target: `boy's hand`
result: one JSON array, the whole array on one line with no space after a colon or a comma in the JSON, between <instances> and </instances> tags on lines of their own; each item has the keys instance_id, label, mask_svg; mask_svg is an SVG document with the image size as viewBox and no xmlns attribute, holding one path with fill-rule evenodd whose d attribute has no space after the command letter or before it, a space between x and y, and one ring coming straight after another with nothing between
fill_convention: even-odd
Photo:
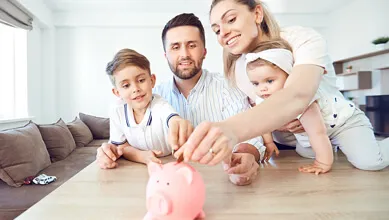
<instances>
[{"instance_id":1,"label":"boy's hand","mask_svg":"<svg viewBox=\"0 0 389 220\"><path fill-rule=\"evenodd\" d=\"M314 174L319 175L321 173L326 173L330 171L332 167L332 165L328 165L323 163L321 163L316 160L315 160L313 164L305 165L299 168L300 173L301 172L308 173L316 173Z\"/></svg>"},{"instance_id":2,"label":"boy's hand","mask_svg":"<svg viewBox=\"0 0 389 220\"><path fill-rule=\"evenodd\" d=\"M269 161L269 160L273 154L274 152L276 156L278 156L280 152L279 152L278 148L274 142L270 142L270 143L265 144L266 149L265 154L261 162L268 161Z\"/></svg>"},{"instance_id":3,"label":"boy's hand","mask_svg":"<svg viewBox=\"0 0 389 220\"><path fill-rule=\"evenodd\" d=\"M97 153L96 158L97 164L103 169L110 169L118 167L118 162L114 162L123 155L123 148L126 146L121 146L117 147L116 145L108 143L103 143L102 146L97 149Z\"/></svg>"},{"instance_id":4,"label":"boy's hand","mask_svg":"<svg viewBox=\"0 0 389 220\"><path fill-rule=\"evenodd\" d=\"M163 153L160 151L152 150L150 151L142 151L142 157L145 164L148 164L149 162L162 163L162 161L156 157L159 156Z\"/></svg>"},{"instance_id":5,"label":"boy's hand","mask_svg":"<svg viewBox=\"0 0 389 220\"><path fill-rule=\"evenodd\" d=\"M168 142L172 148L172 149L177 150L186 142L190 135L193 131L193 127L190 121L184 119L178 116L173 116L169 121L169 131Z\"/></svg>"}]
</instances>

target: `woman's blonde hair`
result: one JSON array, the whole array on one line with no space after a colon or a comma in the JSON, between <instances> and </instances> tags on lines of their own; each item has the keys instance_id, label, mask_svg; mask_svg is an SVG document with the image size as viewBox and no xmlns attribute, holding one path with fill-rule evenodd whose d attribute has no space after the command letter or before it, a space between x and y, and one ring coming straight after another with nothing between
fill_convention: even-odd
<instances>
[{"instance_id":1,"label":"woman's blonde hair","mask_svg":"<svg viewBox=\"0 0 389 220\"><path fill-rule=\"evenodd\" d=\"M273 39L280 37L280 28L277 22L273 16L269 11L264 3L260 0L234 0L239 4L246 5L250 11L253 11L258 5L262 7L263 13L263 20L260 25L261 31L266 34L268 38ZM235 65L236 61L241 55L235 55L230 53L223 49L223 53L224 73L227 79L235 85ZM211 6L210 13L214 7L220 2L225 0L213 0Z\"/></svg>"}]
</instances>

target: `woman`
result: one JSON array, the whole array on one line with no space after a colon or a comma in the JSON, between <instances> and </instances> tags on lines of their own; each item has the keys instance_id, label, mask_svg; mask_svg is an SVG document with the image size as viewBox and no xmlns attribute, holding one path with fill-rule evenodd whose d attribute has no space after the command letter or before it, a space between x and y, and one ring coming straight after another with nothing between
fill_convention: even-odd
<instances>
[{"instance_id":1,"label":"woman","mask_svg":"<svg viewBox=\"0 0 389 220\"><path fill-rule=\"evenodd\" d=\"M319 87L323 85L332 92L337 94L341 93L336 89L336 78L332 64L327 52L325 41L320 35L311 29L299 27L287 28L281 31L276 22L260 1L250 0L213 0L210 12L210 20L212 28L216 35L219 43L224 49L226 55L224 59L225 73L230 82L234 83L253 100L255 100L254 90L247 77L245 70L245 54L261 42L281 37L293 47L294 65L293 69L288 79L288 86L273 95L261 104L250 110L218 123L210 123L206 122L198 126L182 149L185 159L199 161L210 152L215 156L207 164L215 164L224 160L228 160L229 155L224 148L232 148L235 144L277 129L295 118L304 111L311 101ZM379 170L384 168L388 165L389 151L389 144L377 144L369 121L362 111L356 108L354 114L358 119L353 126L363 130L369 130L369 136L363 139L363 143L356 141L354 149L340 149L347 151L349 161L359 169L372 170ZM301 151L300 155L307 157L315 157ZM353 138L343 137L352 142ZM354 144L348 143L348 147ZM388 143L389 139L383 141Z\"/></svg>"}]
</instances>

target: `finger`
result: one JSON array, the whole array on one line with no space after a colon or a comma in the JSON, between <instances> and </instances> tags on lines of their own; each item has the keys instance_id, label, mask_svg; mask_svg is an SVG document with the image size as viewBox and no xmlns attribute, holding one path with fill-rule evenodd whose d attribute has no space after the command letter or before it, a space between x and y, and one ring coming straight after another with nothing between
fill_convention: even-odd
<instances>
[{"instance_id":1,"label":"finger","mask_svg":"<svg viewBox=\"0 0 389 220\"><path fill-rule=\"evenodd\" d=\"M202 158L201 159L199 162L201 164L208 164L211 160L212 162L212 160L214 156L209 152L210 153L208 153Z\"/></svg>"},{"instance_id":2,"label":"finger","mask_svg":"<svg viewBox=\"0 0 389 220\"><path fill-rule=\"evenodd\" d=\"M252 179L245 177L240 177L238 180L237 185L239 186L243 186L248 185L252 183Z\"/></svg>"},{"instance_id":3,"label":"finger","mask_svg":"<svg viewBox=\"0 0 389 220\"><path fill-rule=\"evenodd\" d=\"M152 150L153 154L157 156L158 156L162 155L162 151L154 150Z\"/></svg>"},{"instance_id":4,"label":"finger","mask_svg":"<svg viewBox=\"0 0 389 220\"><path fill-rule=\"evenodd\" d=\"M212 148L216 153L213 158L209 163L209 165L215 165L221 162L222 161L227 162L231 162L232 151L228 146L228 140L225 136L218 138L215 142L214 146Z\"/></svg>"},{"instance_id":5,"label":"finger","mask_svg":"<svg viewBox=\"0 0 389 220\"><path fill-rule=\"evenodd\" d=\"M303 127L301 125L297 125L297 126L290 129L290 132L293 133L301 133L302 130L303 132Z\"/></svg>"},{"instance_id":6,"label":"finger","mask_svg":"<svg viewBox=\"0 0 389 220\"><path fill-rule=\"evenodd\" d=\"M231 167L227 172L230 174L242 174L246 173L249 169L249 167L247 163L240 163L235 166Z\"/></svg>"},{"instance_id":7,"label":"finger","mask_svg":"<svg viewBox=\"0 0 389 220\"><path fill-rule=\"evenodd\" d=\"M232 152L226 156L222 161L223 163L227 164L231 164L232 158Z\"/></svg>"},{"instance_id":8,"label":"finger","mask_svg":"<svg viewBox=\"0 0 389 220\"><path fill-rule=\"evenodd\" d=\"M189 126L187 130L187 137L191 137L190 136L193 132L194 128L190 122L189 121Z\"/></svg>"},{"instance_id":9,"label":"finger","mask_svg":"<svg viewBox=\"0 0 389 220\"><path fill-rule=\"evenodd\" d=\"M102 148L103 153L113 161L116 161L117 158L113 151L111 147L116 147L115 145L107 144L108 145L103 145Z\"/></svg>"},{"instance_id":10,"label":"finger","mask_svg":"<svg viewBox=\"0 0 389 220\"><path fill-rule=\"evenodd\" d=\"M278 148L276 148L275 151L276 156L279 156L280 152Z\"/></svg>"},{"instance_id":11,"label":"finger","mask_svg":"<svg viewBox=\"0 0 389 220\"><path fill-rule=\"evenodd\" d=\"M241 174L242 177L247 177L249 179L254 179L258 171L259 166L258 163L254 162L251 165L250 170L249 168L248 172Z\"/></svg>"},{"instance_id":12,"label":"finger","mask_svg":"<svg viewBox=\"0 0 389 220\"><path fill-rule=\"evenodd\" d=\"M182 154L184 153L185 148L184 147L180 147L173 155L175 158L179 158L181 155Z\"/></svg>"},{"instance_id":13,"label":"finger","mask_svg":"<svg viewBox=\"0 0 389 220\"><path fill-rule=\"evenodd\" d=\"M183 145L186 141L188 137L187 134L188 126L186 120L182 120L179 124L180 124L179 127L179 139L178 144L179 142L179 147Z\"/></svg>"},{"instance_id":14,"label":"finger","mask_svg":"<svg viewBox=\"0 0 389 220\"><path fill-rule=\"evenodd\" d=\"M209 152L210 148L212 148L214 152L218 152L219 150L214 145L220 136L222 132L220 128L216 127L212 127L209 131L207 135L205 136L196 149L194 149L191 159L191 160L196 161L198 161L205 155Z\"/></svg>"},{"instance_id":15,"label":"finger","mask_svg":"<svg viewBox=\"0 0 389 220\"><path fill-rule=\"evenodd\" d=\"M222 162L223 170L226 171L231 167L231 163L225 163L223 160Z\"/></svg>"},{"instance_id":16,"label":"finger","mask_svg":"<svg viewBox=\"0 0 389 220\"><path fill-rule=\"evenodd\" d=\"M190 136L187 141L182 147L183 149L184 147L184 159L187 163L191 157L194 151L199 145L202 141L205 136L207 136L212 124L209 122L202 122L195 128L193 132Z\"/></svg>"},{"instance_id":17,"label":"finger","mask_svg":"<svg viewBox=\"0 0 389 220\"><path fill-rule=\"evenodd\" d=\"M119 165L115 162L107 162L103 163L102 169L103 168L104 169L111 169L116 167Z\"/></svg>"},{"instance_id":18,"label":"finger","mask_svg":"<svg viewBox=\"0 0 389 220\"><path fill-rule=\"evenodd\" d=\"M235 156L237 157L232 157L231 161L231 165L229 166L233 167L236 166L241 163L241 157L239 156Z\"/></svg>"},{"instance_id":19,"label":"finger","mask_svg":"<svg viewBox=\"0 0 389 220\"><path fill-rule=\"evenodd\" d=\"M318 168L314 166L308 165L310 166L304 167L302 167L300 171L302 172L309 173L315 173L315 172Z\"/></svg>"},{"instance_id":20,"label":"finger","mask_svg":"<svg viewBox=\"0 0 389 220\"><path fill-rule=\"evenodd\" d=\"M267 161L272 157L274 150L270 150L267 160Z\"/></svg>"},{"instance_id":21,"label":"finger","mask_svg":"<svg viewBox=\"0 0 389 220\"><path fill-rule=\"evenodd\" d=\"M151 157L150 160L150 161L161 164L163 162L161 160L155 157Z\"/></svg>"},{"instance_id":22,"label":"finger","mask_svg":"<svg viewBox=\"0 0 389 220\"><path fill-rule=\"evenodd\" d=\"M121 145L117 147L116 150L117 157L119 157L123 155L125 146Z\"/></svg>"},{"instance_id":23,"label":"finger","mask_svg":"<svg viewBox=\"0 0 389 220\"><path fill-rule=\"evenodd\" d=\"M101 168L105 168L105 165L106 163L109 164L113 162L115 162L107 156L104 152L102 148L103 147L101 147L97 149L96 160L99 164Z\"/></svg>"},{"instance_id":24,"label":"finger","mask_svg":"<svg viewBox=\"0 0 389 220\"><path fill-rule=\"evenodd\" d=\"M168 142L172 149L177 150L179 148L178 144L179 128L179 123L178 125L177 121L171 121L174 122L169 125L169 129Z\"/></svg>"},{"instance_id":25,"label":"finger","mask_svg":"<svg viewBox=\"0 0 389 220\"><path fill-rule=\"evenodd\" d=\"M301 125L300 121L296 119L292 120L294 121L289 122L286 126L288 130L289 130L293 129L299 125Z\"/></svg>"},{"instance_id":26,"label":"finger","mask_svg":"<svg viewBox=\"0 0 389 220\"><path fill-rule=\"evenodd\" d=\"M300 133L305 132L305 131L303 126L300 126L296 127L295 131L292 133Z\"/></svg>"}]
</instances>

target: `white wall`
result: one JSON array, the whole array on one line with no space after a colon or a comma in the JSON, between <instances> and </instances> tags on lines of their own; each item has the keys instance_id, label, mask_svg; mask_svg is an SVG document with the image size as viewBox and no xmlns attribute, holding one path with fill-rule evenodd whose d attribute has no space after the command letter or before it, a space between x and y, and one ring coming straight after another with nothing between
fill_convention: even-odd
<instances>
[{"instance_id":1,"label":"white wall","mask_svg":"<svg viewBox=\"0 0 389 220\"><path fill-rule=\"evenodd\" d=\"M334 61L341 59L372 52L377 50L371 42L377 37L389 35L389 15L388 11L389 5L389 1L385 0L377 0L371 1L357 0L329 14L329 23L326 36L328 43L329 51ZM387 94L389 84L388 77L381 71L375 69L379 68L389 66L389 54L387 54L366 59L349 62L344 64L344 66L353 65L353 71L363 70L364 71L372 71L372 89L368 89L364 90L345 92L345 97L356 97L358 104L365 105L365 97L369 95L380 95Z\"/></svg>"},{"instance_id":2,"label":"white wall","mask_svg":"<svg viewBox=\"0 0 389 220\"><path fill-rule=\"evenodd\" d=\"M82 14L75 12L59 12L54 14L54 23L56 27L56 57L57 61L56 70L58 87L57 91L58 109L59 115L66 120L71 120L80 112L99 116L108 117L108 108L115 98L111 92L111 85L105 73L105 67L117 51L123 48L132 48L145 55L151 61L151 71L157 75L157 84L169 79L172 75L165 58L161 40L161 34L164 24L177 14L159 13L150 14L146 13L136 14L117 12L112 12L109 18L98 12L87 12ZM205 27L207 55L202 67L212 71L222 73L223 69L222 58L222 49L217 42L216 37L213 33L208 22L208 13L197 14ZM324 15L279 15L278 18L282 26L301 24L309 26L314 26L320 31L325 31L324 20Z\"/></svg>"},{"instance_id":3,"label":"white wall","mask_svg":"<svg viewBox=\"0 0 389 220\"><path fill-rule=\"evenodd\" d=\"M111 85L108 78L105 73L106 64L111 60L116 52L123 48L131 48L136 50L144 55L150 60L152 72L156 74L158 84L171 78L172 74L165 58L161 40L161 31L163 27L129 27L125 28L89 27L82 27L80 28L58 28L56 34L56 56L58 63L56 71L58 86L59 114L66 120L70 120L80 112L83 112L104 117L108 116L108 104L113 102L116 98L111 92ZM207 56L203 66L212 71L222 71L222 64L221 60L222 52L221 48L217 45L209 43ZM214 36L210 36L211 32L208 30L207 39L214 40Z\"/></svg>"},{"instance_id":4,"label":"white wall","mask_svg":"<svg viewBox=\"0 0 389 220\"><path fill-rule=\"evenodd\" d=\"M27 60L28 92L28 108L29 116L34 117L34 121L38 123L50 123L54 122L58 119L59 115L57 111L56 95L57 91L56 87L57 87L55 68L56 68L55 47L55 28L53 24L53 20L52 13L42 0L20 0L20 3L30 11L33 16L33 30L28 32Z\"/></svg>"},{"instance_id":5,"label":"white wall","mask_svg":"<svg viewBox=\"0 0 389 220\"><path fill-rule=\"evenodd\" d=\"M329 14L328 19L328 33L326 37L328 41L329 51L335 61L336 60L369 52L376 50L371 43L371 41L380 36L389 36L389 15L388 11L389 7L389 1L385 0L374 0L370 1L362 0L356 0L345 6Z\"/></svg>"}]
</instances>

